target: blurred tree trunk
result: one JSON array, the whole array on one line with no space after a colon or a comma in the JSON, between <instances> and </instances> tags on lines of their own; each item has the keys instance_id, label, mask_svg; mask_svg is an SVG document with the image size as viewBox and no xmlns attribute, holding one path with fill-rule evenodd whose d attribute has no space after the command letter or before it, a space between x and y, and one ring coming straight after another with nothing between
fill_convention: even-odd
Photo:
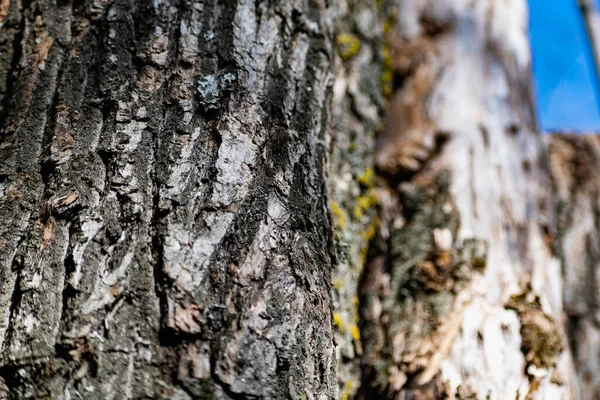
<instances>
[{"instance_id":1,"label":"blurred tree trunk","mask_svg":"<svg viewBox=\"0 0 600 400\"><path fill-rule=\"evenodd\" d=\"M153 1L101 0L88 1L6 0L0 1L2 109L0 147L0 390L4 398L177 398L235 399L244 398L330 399L337 395L332 322L330 232L324 183L325 140L332 83L332 11L324 1L265 2L242 0L218 1L157 0Z\"/></svg>"},{"instance_id":2,"label":"blurred tree trunk","mask_svg":"<svg viewBox=\"0 0 600 400\"><path fill-rule=\"evenodd\" d=\"M600 399L600 273L599 267L600 255L600 138L596 136L567 135L562 134L549 137L549 150L554 184L557 230L556 248L563 264L564 282L564 303L565 323L569 339L570 348L576 365L581 399Z\"/></svg>"},{"instance_id":3,"label":"blurred tree trunk","mask_svg":"<svg viewBox=\"0 0 600 400\"><path fill-rule=\"evenodd\" d=\"M379 176L379 224L359 286L362 350L359 398L438 399L534 399L576 398L578 392L563 319L561 264L553 249L555 232L553 196L546 146L536 124L531 90L530 69L531 60L527 35L527 9L525 1L423 1L399 0L396 11L395 28L390 34L394 86L383 129L377 140L375 162Z\"/></svg>"},{"instance_id":4,"label":"blurred tree trunk","mask_svg":"<svg viewBox=\"0 0 600 400\"><path fill-rule=\"evenodd\" d=\"M551 138L549 150L536 125L531 92L526 0L339 0L254 1L130 0L0 0L0 398L347 399L539 399L598 398L597 258L597 177L600 160L597 139Z\"/></svg>"}]
</instances>

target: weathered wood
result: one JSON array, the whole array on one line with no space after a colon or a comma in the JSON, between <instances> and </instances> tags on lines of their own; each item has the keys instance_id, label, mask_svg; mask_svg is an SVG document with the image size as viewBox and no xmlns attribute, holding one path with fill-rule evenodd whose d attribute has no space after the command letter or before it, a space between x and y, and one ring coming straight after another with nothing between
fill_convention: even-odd
<instances>
[{"instance_id":1,"label":"weathered wood","mask_svg":"<svg viewBox=\"0 0 600 400\"><path fill-rule=\"evenodd\" d=\"M403 1L399 5L394 64L397 87L389 107L385 131L379 138L375 164L387 183L380 191L381 223L361 284L361 329L364 350L361 398L459 398L525 399L571 398L576 392L565 333L561 326L562 304L560 261L552 254L552 216L551 189L545 145L536 127L531 95L530 56L527 35L527 11L525 1Z\"/></svg>"}]
</instances>

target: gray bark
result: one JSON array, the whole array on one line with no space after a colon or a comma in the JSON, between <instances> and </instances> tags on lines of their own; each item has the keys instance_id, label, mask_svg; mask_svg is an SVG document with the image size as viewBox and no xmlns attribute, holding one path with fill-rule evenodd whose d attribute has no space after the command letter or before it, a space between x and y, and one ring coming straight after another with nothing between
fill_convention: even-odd
<instances>
[{"instance_id":1,"label":"gray bark","mask_svg":"<svg viewBox=\"0 0 600 400\"><path fill-rule=\"evenodd\" d=\"M328 185L335 243L334 255L335 260L332 278L336 348L338 363L339 399L346 400L353 398L360 386L361 379L360 364L362 352L361 333L359 327L359 307L358 285L365 264L369 243L376 231L377 217L376 175L374 169L374 153L376 132L380 128L386 105L386 94L384 88L385 52L389 47L385 40L385 22L390 19L391 2L376 2L369 0L354 0L350 1L338 1L336 7L336 79L333 91L332 129L329 138L329 148Z\"/></svg>"},{"instance_id":2,"label":"gray bark","mask_svg":"<svg viewBox=\"0 0 600 400\"><path fill-rule=\"evenodd\" d=\"M323 1L258 2L251 0L211 1L93 1L11 0L2 18L0 72L2 107L0 140L0 392L8 398L263 398L328 399L336 396L336 380L332 322L330 232L324 183L325 137L333 76L331 66L333 49L330 5Z\"/></svg>"}]
</instances>

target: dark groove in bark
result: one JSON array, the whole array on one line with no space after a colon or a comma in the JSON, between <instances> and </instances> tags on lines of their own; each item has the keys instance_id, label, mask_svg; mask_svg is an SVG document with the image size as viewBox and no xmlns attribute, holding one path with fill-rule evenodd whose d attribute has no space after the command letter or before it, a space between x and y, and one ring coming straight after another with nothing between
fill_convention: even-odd
<instances>
[{"instance_id":1,"label":"dark groove in bark","mask_svg":"<svg viewBox=\"0 0 600 400\"><path fill-rule=\"evenodd\" d=\"M17 70L23 54L21 43L24 38L25 22L26 19L25 12L28 8L31 0L23 0L24 7L20 10L21 14L21 18L17 32L13 40L12 45L13 52L11 62L6 77L6 91L0 103L0 121L7 121L7 114L10 110L8 106L13 99L14 91L14 87L18 77L15 74ZM4 126L0 126L0 138L0 144L4 136L6 127Z\"/></svg>"}]
</instances>

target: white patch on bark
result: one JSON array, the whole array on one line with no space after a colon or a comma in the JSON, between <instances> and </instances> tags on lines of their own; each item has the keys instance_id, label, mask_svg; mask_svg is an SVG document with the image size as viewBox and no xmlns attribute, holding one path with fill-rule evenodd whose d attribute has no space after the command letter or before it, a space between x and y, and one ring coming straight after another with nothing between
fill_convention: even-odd
<instances>
[{"instance_id":1,"label":"white patch on bark","mask_svg":"<svg viewBox=\"0 0 600 400\"><path fill-rule=\"evenodd\" d=\"M244 135L237 134L232 136L224 132L222 141L219 151L218 159L215 165L219 172L214 185L214 189L211 201L218 207L228 207L233 203L237 203L243 200L248 190L252 176L251 169L254 163L257 149L250 138Z\"/></svg>"},{"instance_id":2,"label":"white patch on bark","mask_svg":"<svg viewBox=\"0 0 600 400\"><path fill-rule=\"evenodd\" d=\"M192 237L184 227L174 223L169 225L169 234L165 237L164 250L164 272L182 288L191 292L199 286L206 274L208 262L217 245L225 235L236 214L226 212L224 213L207 213L204 222L206 226L199 235Z\"/></svg>"},{"instance_id":3,"label":"white patch on bark","mask_svg":"<svg viewBox=\"0 0 600 400\"><path fill-rule=\"evenodd\" d=\"M442 364L442 374L455 394L459 385L467 385L473 391L477 393L489 393L492 400L512 399L517 398L517 393L527 380L523 373L525 360L521 350L520 322L514 311L491 307L480 296L469 306L465 312L460 335L454 345L450 357Z\"/></svg>"}]
</instances>

